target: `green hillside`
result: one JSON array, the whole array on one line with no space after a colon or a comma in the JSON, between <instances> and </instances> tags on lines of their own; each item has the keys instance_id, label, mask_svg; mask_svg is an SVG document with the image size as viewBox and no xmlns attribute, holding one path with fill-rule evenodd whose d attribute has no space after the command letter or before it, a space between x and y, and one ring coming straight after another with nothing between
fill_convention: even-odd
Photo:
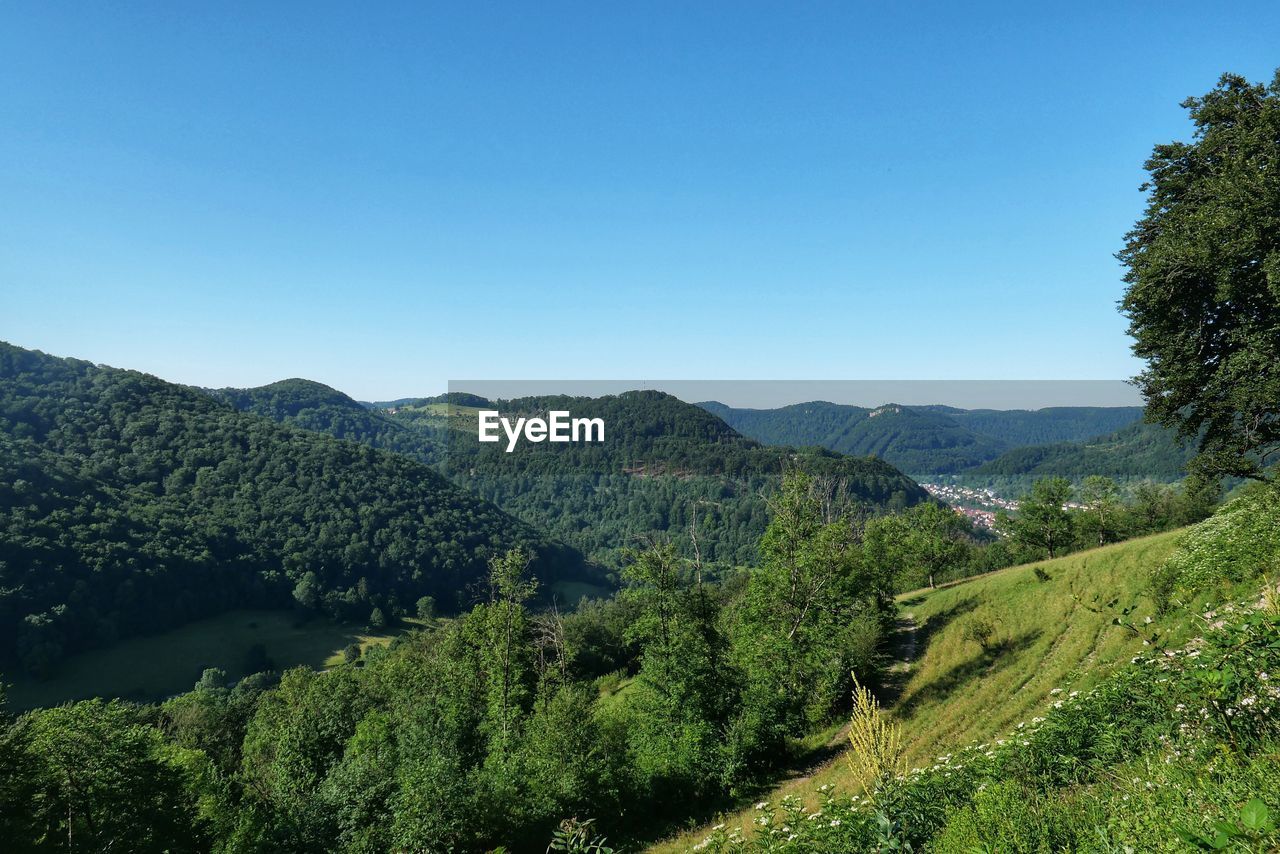
<instances>
[{"instance_id":1,"label":"green hillside","mask_svg":"<svg viewBox=\"0 0 1280 854\"><path fill-rule=\"evenodd\" d=\"M906 507L926 499L923 489L885 461L849 457L812 448L767 447L744 437L709 411L660 392L640 391L602 397L537 397L495 402L457 393L431 398L397 400L373 410L319 383L290 380L255 389L218 391L214 394L242 409L287 423L363 442L432 464L457 484L602 563L617 566L624 550L660 535L673 538L685 554L693 554L696 529L697 551L707 563L727 567L756 563L756 544L767 522L766 495L775 490L784 471L796 467L829 479L839 499L877 510ZM550 409L568 410L576 417L602 418L607 426L604 443L532 444L508 455L504 444L482 445L476 441L476 405L494 406L509 418L546 413Z\"/></svg>"},{"instance_id":2,"label":"green hillside","mask_svg":"<svg viewBox=\"0 0 1280 854\"><path fill-rule=\"evenodd\" d=\"M966 473L974 476L1015 477L1062 476L1077 479L1096 474L1121 479L1140 478L1173 481L1185 476L1186 465L1195 454L1193 446L1187 446L1178 441L1173 431L1157 425L1136 423L1109 434L1091 438L1087 440L1016 448Z\"/></svg>"},{"instance_id":3,"label":"green hillside","mask_svg":"<svg viewBox=\"0 0 1280 854\"><path fill-rule=\"evenodd\" d=\"M1142 420L1144 409L1138 406L1096 407L1047 407L1035 410L962 409L944 406L928 406L916 408L945 413L957 423L970 430L1005 442L1009 447L1079 441L1114 432Z\"/></svg>"},{"instance_id":4,"label":"green hillside","mask_svg":"<svg viewBox=\"0 0 1280 854\"><path fill-rule=\"evenodd\" d=\"M874 409L818 401L765 410L731 408L715 401L699 404L743 434L767 444L818 446L849 455L875 455L914 475L955 474L971 470L1026 445L1080 441L1118 430L1142 418L1141 407L1053 407L1036 410L967 410L943 405L917 406L884 405ZM1133 465L1138 467L1146 460L1134 460Z\"/></svg>"},{"instance_id":5,"label":"green hillside","mask_svg":"<svg viewBox=\"0 0 1280 854\"><path fill-rule=\"evenodd\" d=\"M509 454L502 445L477 443L473 410L456 419L445 468L455 481L539 528L576 546L594 559L616 564L623 550L660 534L672 538L685 554L693 554L696 529L697 551L705 561L725 567L757 563L757 543L768 521L767 497L777 490L785 471L796 469L824 478L837 502L854 504L872 511L907 507L928 499L924 489L885 461L837 454L822 450L765 446L744 437L709 412L661 392L639 391L597 398L544 397L495 402L504 416L540 414L552 409L571 411L574 417L602 418L606 426L604 442L529 445Z\"/></svg>"},{"instance_id":6,"label":"green hillside","mask_svg":"<svg viewBox=\"0 0 1280 854\"><path fill-rule=\"evenodd\" d=\"M1203 634L1221 625L1222 654L1266 671L1280 644L1258 639L1275 635L1277 610L1272 599L1269 611L1221 605L1242 596L1256 603L1258 575L1274 572L1280 547L1274 491L1258 490L1220 510L1217 516L1190 529L1147 537L1033 565L1014 567L931 591L918 591L898 597L903 625L895 649L900 679L883 689L888 719L902 728L903 767L927 769L907 775L894 797L905 798L953 777L958 786L964 773L1020 775L1049 788L1019 792L1047 814L1063 809L1058 821L1096 821L1149 843L1132 850L1183 850L1184 841L1169 826L1173 816L1194 828L1216 813L1234 819L1242 803L1267 791L1234 788L1242 783L1265 787L1258 764L1221 769L1228 780L1176 804L1150 803L1146 809L1180 809L1161 826L1127 823L1120 796L1108 788L1108 773L1133 774L1159 781L1184 754L1165 754L1163 733L1178 727L1180 694L1143 675L1143 666L1196 658ZM852 794L863 787L854 764L843 754L765 795L769 815L790 801L796 810L833 809L835 793ZM710 837L709 850L724 850L731 832L760 841L760 809L746 809L717 818L728 830L701 829L657 845L656 851L684 851ZM1088 790L1061 789L1061 777L1041 767L1028 768L1019 751L1093 752L1095 766L1067 778L1097 784ZM1042 744L1060 723L1085 738L1075 712L1095 717L1093 738L1112 738L1105 728L1124 722L1125 747L1092 742ZM1153 595L1152 580L1166 565L1177 567L1184 582L1172 608ZM1222 711L1205 680L1193 671L1203 663L1188 660L1180 690ZM1098 717L1090 705L1123 704L1143 695L1148 705ZM995 824L985 829L989 839L1033 836L1045 827L1007 827L1000 838ZM1112 814L1076 815L1070 811L1091 803L1096 809L1113 797ZM1230 696L1251 696L1252 671ZM974 792L935 795L970 804ZM857 817L846 798L834 816ZM959 851L951 837L929 850ZM974 626L990 626L990 638L980 643ZM852 827L830 837L848 846ZM948 825L946 833L958 838L971 830ZM939 828L948 814L929 814L928 821ZM1004 761L1015 762L1017 771L998 771ZM1199 785L1211 786L1221 778L1205 775ZM1089 824L1070 832L1096 833ZM1218 613L1229 619L1206 627ZM848 746L842 733L833 743ZM907 801L885 801L907 809Z\"/></svg>"},{"instance_id":7,"label":"green hillside","mask_svg":"<svg viewBox=\"0 0 1280 854\"><path fill-rule=\"evenodd\" d=\"M288 379L257 388L207 390L209 394L232 405L238 410L262 416L284 424L323 433L405 455L429 465L439 462L443 451L444 430L427 424L418 429L409 429L378 410L372 409L325 385L304 379Z\"/></svg>"},{"instance_id":8,"label":"green hillside","mask_svg":"<svg viewBox=\"0 0 1280 854\"><path fill-rule=\"evenodd\" d=\"M859 456L876 455L904 471L916 474L949 473L968 468L995 457L1009 447L1002 439L974 432L962 426L947 413L921 408L889 404L873 409L822 402L803 403L771 410L735 409L713 402L699 405L719 416L741 433L768 444L818 446L841 453Z\"/></svg>"},{"instance_id":9,"label":"green hillside","mask_svg":"<svg viewBox=\"0 0 1280 854\"><path fill-rule=\"evenodd\" d=\"M388 621L428 594L449 608L465 604L491 553L521 544L538 553L538 573L547 581L584 574L581 557L453 485L433 470L407 458L237 412L199 392L144 375L0 344L0 666L46 672L68 653L134 635L156 632L233 608L299 604L345 620L369 621L375 608Z\"/></svg>"},{"instance_id":10,"label":"green hillside","mask_svg":"<svg viewBox=\"0 0 1280 854\"><path fill-rule=\"evenodd\" d=\"M966 469L992 458L1009 446L997 438L976 433L962 426L948 415L894 404L888 404L867 412L865 417L851 420L839 431L832 435L827 446L844 453L875 454L912 473L947 474Z\"/></svg>"}]
</instances>

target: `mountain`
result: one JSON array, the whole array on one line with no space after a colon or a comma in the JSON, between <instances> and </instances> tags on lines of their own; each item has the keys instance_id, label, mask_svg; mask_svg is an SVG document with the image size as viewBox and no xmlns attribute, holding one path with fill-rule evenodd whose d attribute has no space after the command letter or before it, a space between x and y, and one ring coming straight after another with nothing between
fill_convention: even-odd
<instances>
[{"instance_id":1,"label":"mountain","mask_svg":"<svg viewBox=\"0 0 1280 854\"><path fill-rule=\"evenodd\" d=\"M125 636L156 631L242 605L302 604L343 618L367 620L375 607L391 617L423 595L434 595L446 608L465 605L491 554L522 544L535 553L539 578L581 577L586 571L579 553L555 543L488 503L456 487L434 470L407 457L242 413L206 394L135 372L62 359L0 343L0 665L45 670L67 653ZM282 419L346 412L345 399L320 386L292 381L263 394L261 402ZM392 424L387 431L362 435L397 435ZM360 432L359 424L334 420Z\"/></svg>"},{"instance_id":2,"label":"mountain","mask_svg":"<svg viewBox=\"0 0 1280 854\"><path fill-rule=\"evenodd\" d=\"M1018 447L1037 443L1079 441L1115 431L1142 418L1141 407L1054 407L1037 410L968 410L941 405L911 406L888 404L874 409L817 401L766 410L732 408L716 401L698 404L723 419L741 433L768 444L815 445L846 454L879 456L904 471L916 475L955 474L972 470Z\"/></svg>"},{"instance_id":3,"label":"mountain","mask_svg":"<svg viewBox=\"0 0 1280 854\"><path fill-rule=\"evenodd\" d=\"M370 409L381 410L395 409L403 407L423 407L435 404L451 404L461 406L477 407L489 405L489 401L481 396L463 392L447 392L438 395L414 398L408 397L390 401L374 402L361 402L362 406Z\"/></svg>"},{"instance_id":4,"label":"mountain","mask_svg":"<svg viewBox=\"0 0 1280 854\"><path fill-rule=\"evenodd\" d=\"M843 454L878 456L902 470L915 474L953 473L994 458L1010 447L1004 440L967 429L946 412L889 404L873 409L818 401L768 410L736 409L712 402L699 405L715 413L740 432L765 443L820 446Z\"/></svg>"},{"instance_id":5,"label":"mountain","mask_svg":"<svg viewBox=\"0 0 1280 854\"><path fill-rule=\"evenodd\" d=\"M969 474L984 476L1014 477L1025 476L1041 477L1055 475L1076 478L1097 474L1120 479L1138 478L1173 481L1185 476L1187 463L1195 456L1194 444L1183 446L1173 431L1158 425L1135 423L1109 434L1078 442L1065 442L1016 448L972 470Z\"/></svg>"},{"instance_id":6,"label":"mountain","mask_svg":"<svg viewBox=\"0 0 1280 854\"><path fill-rule=\"evenodd\" d=\"M770 445L814 446L832 448L833 437L843 429L851 419L864 418L870 410L864 408L817 401L792 405L775 409L756 409L734 408L715 401L696 404L723 420L741 434Z\"/></svg>"},{"instance_id":7,"label":"mountain","mask_svg":"<svg viewBox=\"0 0 1280 854\"><path fill-rule=\"evenodd\" d=\"M962 426L945 414L890 404L866 412L864 417L851 419L840 431L832 436L830 447L844 453L875 454L908 471L920 473L950 473L974 466L994 457L1008 447L1003 441L976 433Z\"/></svg>"},{"instance_id":8,"label":"mountain","mask_svg":"<svg viewBox=\"0 0 1280 854\"><path fill-rule=\"evenodd\" d=\"M672 537L687 555L696 552L708 563L729 566L754 564L757 543L767 521L767 498L787 468L800 467L827 478L840 499L877 511L927 501L927 493L917 484L885 461L849 457L813 448L768 447L743 436L711 412L658 391L637 391L597 398L552 396L497 401L456 393L436 398L401 399L374 411L320 384L287 381L258 389L224 390L214 393L251 412L330 433L345 435L431 463L457 484L601 562L617 567L626 549L658 537ZM606 425L604 443L531 444L507 454L504 443L482 444L477 441L477 406L496 408L507 418L544 414L551 409L571 411L573 417L600 418ZM410 432L418 446L390 427Z\"/></svg>"},{"instance_id":9,"label":"mountain","mask_svg":"<svg viewBox=\"0 0 1280 854\"><path fill-rule=\"evenodd\" d=\"M1049 407L1033 410L961 409L943 406L925 406L914 408L945 413L958 424L977 433L1002 441L1010 447L1061 442L1082 441L1113 432L1142 420L1144 413L1142 406L1103 407Z\"/></svg>"},{"instance_id":10,"label":"mountain","mask_svg":"<svg viewBox=\"0 0 1280 854\"><path fill-rule=\"evenodd\" d=\"M454 408L451 439L444 469L460 484L544 530L580 548L594 559L615 562L621 549L660 535L673 538L688 555L696 551L706 561L726 565L755 564L757 543L767 521L767 498L780 484L783 471L798 467L824 479L838 500L860 505L870 512L909 506L928 499L922 487L882 460L851 457L817 449L766 446L745 437L710 412L658 391L636 391L602 397L531 397L494 403L504 417L539 415L555 409L570 412L574 418L600 418L606 426L604 442L530 445L508 454L502 444L481 444L475 440L475 410Z\"/></svg>"},{"instance_id":11,"label":"mountain","mask_svg":"<svg viewBox=\"0 0 1280 854\"><path fill-rule=\"evenodd\" d=\"M313 381L294 378L259 387L246 389L225 388L204 390L210 395L231 405L240 411L262 416L283 424L323 433L405 455L430 466L440 461L445 437L444 430L426 426L413 430L394 420L378 408L363 404L328 386Z\"/></svg>"}]
</instances>

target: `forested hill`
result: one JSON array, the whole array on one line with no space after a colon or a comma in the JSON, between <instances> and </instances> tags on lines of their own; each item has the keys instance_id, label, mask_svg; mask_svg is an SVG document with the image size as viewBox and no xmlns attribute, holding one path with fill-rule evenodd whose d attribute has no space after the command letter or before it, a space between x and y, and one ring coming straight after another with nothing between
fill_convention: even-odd
<instances>
[{"instance_id":1,"label":"forested hill","mask_svg":"<svg viewBox=\"0 0 1280 854\"><path fill-rule=\"evenodd\" d=\"M67 653L119 637L171 627L233 606L292 604L365 621L376 607L390 617L423 595L433 595L446 607L469 602L467 587L484 573L489 556L521 544L537 553L534 573L545 581L584 573L581 556L454 486L430 468L404 457L238 412L203 393L143 374L54 357L0 343L0 666L45 670Z\"/></svg>"},{"instance_id":2,"label":"forested hill","mask_svg":"<svg viewBox=\"0 0 1280 854\"><path fill-rule=\"evenodd\" d=\"M597 398L552 396L496 401L458 393L432 398L405 398L383 404L360 404L320 384L291 380L256 389L215 392L248 411L404 453L435 465L458 484L543 531L578 548L594 560L617 566L624 550L658 537L670 537L689 555L696 535L699 555L710 564L741 565L756 562L756 545L767 521L767 497L780 484L783 470L799 467L827 479L840 500L874 511L911 506L928 498L921 487L885 461L845 456L811 448L766 447L743 436L706 410L661 392L639 391ZM604 443L523 445L513 453L505 453L505 442L482 445L476 441L476 407L495 408L509 419L566 409L575 417L602 418L606 425Z\"/></svg>"},{"instance_id":3,"label":"forested hill","mask_svg":"<svg viewBox=\"0 0 1280 854\"><path fill-rule=\"evenodd\" d=\"M946 414L956 423L974 432L992 437L1012 447L1063 442L1083 441L1114 432L1143 420L1144 410L1141 406L1100 407L1096 406L1070 407L1049 407L1033 410L962 409L945 406L926 406L914 408Z\"/></svg>"},{"instance_id":4,"label":"forested hill","mask_svg":"<svg viewBox=\"0 0 1280 854\"><path fill-rule=\"evenodd\" d=\"M769 444L821 446L848 455L878 455L900 469L915 475L954 474L974 469L1024 445L1084 440L1120 429L1142 418L1141 407L1054 407L1037 410L968 410L945 406L904 406L889 403L874 409L816 401L767 410L733 408L714 401L700 404L743 434Z\"/></svg>"},{"instance_id":5,"label":"forested hill","mask_svg":"<svg viewBox=\"0 0 1280 854\"><path fill-rule=\"evenodd\" d=\"M237 409L291 425L406 455L426 464L439 463L443 449L444 431L429 424L415 430L395 421L383 412L356 401L339 391L317 382L296 378L276 382L262 387L243 389L228 388L204 390L209 394L232 405Z\"/></svg>"},{"instance_id":6,"label":"forested hill","mask_svg":"<svg viewBox=\"0 0 1280 854\"><path fill-rule=\"evenodd\" d=\"M1184 446L1171 429L1144 423L1136 423L1107 435L1099 436L1080 442L1065 442L1016 448L973 470L971 474L1005 477L1041 477L1054 475L1076 478L1096 474L1117 478L1146 478L1160 480L1176 480L1186 475L1186 465L1195 454L1194 445Z\"/></svg>"},{"instance_id":7,"label":"forested hill","mask_svg":"<svg viewBox=\"0 0 1280 854\"><path fill-rule=\"evenodd\" d=\"M767 499L779 487L784 471L798 468L825 480L837 501L859 505L869 512L911 506L928 498L919 485L883 460L846 456L815 448L768 447L744 437L711 413L659 391L635 391L603 397L532 397L493 403L504 417L539 415L554 409L568 411L575 418L600 418L606 423L604 442L524 445L507 454L504 443L481 444L476 441L475 410L452 406L448 420L453 431L445 466L455 480L546 531L583 549L591 558L614 563L621 548L641 543L657 534L672 537L687 554L697 553L705 560L730 566L755 563L756 545L767 521ZM415 416L398 409L396 419Z\"/></svg>"},{"instance_id":8,"label":"forested hill","mask_svg":"<svg viewBox=\"0 0 1280 854\"><path fill-rule=\"evenodd\" d=\"M1010 446L1002 440L966 429L945 413L891 404L872 409L821 402L811 402L769 410L735 409L716 403L705 403L700 405L718 415L742 433L769 444L821 446L844 454L878 456L903 470L918 474L953 473L994 458Z\"/></svg>"}]
</instances>

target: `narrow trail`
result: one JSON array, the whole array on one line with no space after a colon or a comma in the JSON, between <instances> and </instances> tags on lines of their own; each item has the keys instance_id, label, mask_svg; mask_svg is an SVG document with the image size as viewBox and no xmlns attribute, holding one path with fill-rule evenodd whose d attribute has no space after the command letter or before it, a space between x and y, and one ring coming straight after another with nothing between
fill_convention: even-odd
<instances>
[{"instance_id":1,"label":"narrow trail","mask_svg":"<svg viewBox=\"0 0 1280 854\"><path fill-rule=\"evenodd\" d=\"M891 673L908 673L917 655L917 645L918 641L917 632L918 626L913 613L908 612L900 617L896 623L895 636L895 648L894 663L887 669Z\"/></svg>"},{"instance_id":2,"label":"narrow trail","mask_svg":"<svg viewBox=\"0 0 1280 854\"><path fill-rule=\"evenodd\" d=\"M891 643L892 663L886 669L886 677L882 700L885 706L891 706L901 694L910 675L912 665L916 658L918 650L918 625L913 613L905 613L897 619ZM827 765L843 750L847 740L848 728L846 723L822 747L814 751L808 758L804 767L783 778L788 782L800 783L809 779L819 770Z\"/></svg>"}]
</instances>

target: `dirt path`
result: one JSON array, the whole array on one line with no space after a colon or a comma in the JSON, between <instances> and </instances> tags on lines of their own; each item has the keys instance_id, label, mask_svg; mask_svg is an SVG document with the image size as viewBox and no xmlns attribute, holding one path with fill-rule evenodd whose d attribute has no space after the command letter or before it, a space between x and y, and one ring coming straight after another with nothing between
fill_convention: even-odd
<instances>
[{"instance_id":1,"label":"dirt path","mask_svg":"<svg viewBox=\"0 0 1280 854\"><path fill-rule=\"evenodd\" d=\"M913 613L907 613L897 619L891 646L893 653L893 662L886 668L885 705L890 705L901 693L909 676L912 664L915 660L918 652L918 626ZM842 727L820 748L807 758L806 765L783 778L789 782L800 783L811 778L813 774L830 763L844 748L847 740L848 724Z\"/></svg>"},{"instance_id":2,"label":"dirt path","mask_svg":"<svg viewBox=\"0 0 1280 854\"><path fill-rule=\"evenodd\" d=\"M917 632L918 626L913 613L908 612L900 617L896 622L894 663L887 669L891 673L904 674L909 673L912 664L916 658L918 639Z\"/></svg>"}]
</instances>

